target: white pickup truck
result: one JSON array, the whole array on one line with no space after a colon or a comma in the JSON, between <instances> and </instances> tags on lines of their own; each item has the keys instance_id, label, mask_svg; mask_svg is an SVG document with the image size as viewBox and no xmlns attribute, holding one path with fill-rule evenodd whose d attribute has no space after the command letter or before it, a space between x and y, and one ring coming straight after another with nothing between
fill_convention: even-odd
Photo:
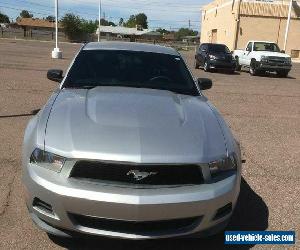
<instances>
[{"instance_id":1,"label":"white pickup truck","mask_svg":"<svg viewBox=\"0 0 300 250\"><path fill-rule=\"evenodd\" d=\"M285 51L280 51L279 47L276 43L272 42L262 41L249 41L245 49L246 50L236 50L232 53L237 62L237 69L241 70L242 67L249 68L250 75L258 75L263 74L268 71L271 72L276 72L279 76L283 77L287 77L292 67L291 57L283 52Z\"/></svg>"}]
</instances>

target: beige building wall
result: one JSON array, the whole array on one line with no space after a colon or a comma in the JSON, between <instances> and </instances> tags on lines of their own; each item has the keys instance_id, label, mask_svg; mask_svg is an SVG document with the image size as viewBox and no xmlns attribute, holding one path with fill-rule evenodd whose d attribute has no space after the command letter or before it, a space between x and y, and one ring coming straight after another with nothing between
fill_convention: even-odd
<instances>
[{"instance_id":1,"label":"beige building wall","mask_svg":"<svg viewBox=\"0 0 300 250\"><path fill-rule=\"evenodd\" d=\"M206 9L203 9L202 14L201 42L201 43L210 42L225 43L231 50L234 46L236 30L236 16L238 4L232 1L228 2L223 1L219 1L209 5L208 5Z\"/></svg>"},{"instance_id":2,"label":"beige building wall","mask_svg":"<svg viewBox=\"0 0 300 250\"><path fill-rule=\"evenodd\" d=\"M213 42L211 35L217 32L217 42L226 44L231 50L244 48L249 40L263 40L277 42L282 50L284 46L284 40L288 14L289 0L283 0L271 2L264 2L252 0L245 0L239 1L229 0L217 0L205 6L202 10L201 42ZM293 5L289 34L286 51L288 53L300 56L300 2Z\"/></svg>"},{"instance_id":3,"label":"beige building wall","mask_svg":"<svg viewBox=\"0 0 300 250\"><path fill-rule=\"evenodd\" d=\"M263 40L276 42L282 50L284 46L284 40L287 22L286 18L261 17L255 16L241 16L240 21L238 36L237 49L245 49L246 43L250 40ZM300 20L292 19L290 25L288 41L287 45L286 52L290 54L292 50L300 50Z\"/></svg>"}]
</instances>

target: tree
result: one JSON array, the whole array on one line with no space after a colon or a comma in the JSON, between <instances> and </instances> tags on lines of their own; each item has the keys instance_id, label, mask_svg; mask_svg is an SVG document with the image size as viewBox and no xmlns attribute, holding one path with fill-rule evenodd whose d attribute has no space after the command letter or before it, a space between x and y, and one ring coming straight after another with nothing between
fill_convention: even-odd
<instances>
[{"instance_id":1,"label":"tree","mask_svg":"<svg viewBox=\"0 0 300 250\"><path fill-rule=\"evenodd\" d=\"M199 33L198 32L187 28L180 28L175 34L176 41L177 40L181 40L183 37L188 36L195 36Z\"/></svg>"},{"instance_id":2,"label":"tree","mask_svg":"<svg viewBox=\"0 0 300 250\"><path fill-rule=\"evenodd\" d=\"M81 29L82 33L91 34L95 33L98 27L98 25L99 25L97 20L95 21L90 21L92 20L88 21L83 19L81 19Z\"/></svg>"},{"instance_id":3,"label":"tree","mask_svg":"<svg viewBox=\"0 0 300 250\"><path fill-rule=\"evenodd\" d=\"M124 24L124 19L122 18L120 18L119 22L119 26L123 26Z\"/></svg>"},{"instance_id":4,"label":"tree","mask_svg":"<svg viewBox=\"0 0 300 250\"><path fill-rule=\"evenodd\" d=\"M148 27L148 22L147 17L144 13L140 13L136 15L131 15L127 22L123 25L130 28L135 28L133 27L139 26L144 29L147 29Z\"/></svg>"},{"instance_id":5,"label":"tree","mask_svg":"<svg viewBox=\"0 0 300 250\"><path fill-rule=\"evenodd\" d=\"M30 11L25 10L22 10L20 13L20 17L23 18L31 18L34 16L28 12Z\"/></svg>"},{"instance_id":6,"label":"tree","mask_svg":"<svg viewBox=\"0 0 300 250\"><path fill-rule=\"evenodd\" d=\"M10 23L9 17L6 15L0 12L0 23Z\"/></svg>"},{"instance_id":7,"label":"tree","mask_svg":"<svg viewBox=\"0 0 300 250\"><path fill-rule=\"evenodd\" d=\"M102 17L100 24L101 22L101 26L114 26L115 28L116 24L110 21L108 21L103 18Z\"/></svg>"},{"instance_id":8,"label":"tree","mask_svg":"<svg viewBox=\"0 0 300 250\"><path fill-rule=\"evenodd\" d=\"M51 15L50 15L45 18L45 19L51 22L55 22L55 17Z\"/></svg>"},{"instance_id":9,"label":"tree","mask_svg":"<svg viewBox=\"0 0 300 250\"><path fill-rule=\"evenodd\" d=\"M123 25L126 27L132 28L136 27L136 22L135 15L131 15L127 22Z\"/></svg>"},{"instance_id":10,"label":"tree","mask_svg":"<svg viewBox=\"0 0 300 250\"><path fill-rule=\"evenodd\" d=\"M160 28L159 27L156 31L162 34L170 34L171 32L165 29Z\"/></svg>"},{"instance_id":11,"label":"tree","mask_svg":"<svg viewBox=\"0 0 300 250\"><path fill-rule=\"evenodd\" d=\"M137 14L135 17L136 21L136 24L140 26L144 29L148 29L148 23L147 16L143 13L139 13L141 14Z\"/></svg>"},{"instance_id":12,"label":"tree","mask_svg":"<svg viewBox=\"0 0 300 250\"><path fill-rule=\"evenodd\" d=\"M77 41L84 40L88 39L88 35L90 34L94 34L96 31L99 25L98 20L93 21L91 20L86 20L72 13L67 13L60 21L61 24L64 29L64 31L67 36L69 40ZM101 25L115 25L114 23L101 19Z\"/></svg>"},{"instance_id":13,"label":"tree","mask_svg":"<svg viewBox=\"0 0 300 250\"><path fill-rule=\"evenodd\" d=\"M82 25L82 21L80 17L75 15L71 13L67 13L61 20L61 24L64 29L64 31L67 36L70 40L76 40L83 35Z\"/></svg>"}]
</instances>

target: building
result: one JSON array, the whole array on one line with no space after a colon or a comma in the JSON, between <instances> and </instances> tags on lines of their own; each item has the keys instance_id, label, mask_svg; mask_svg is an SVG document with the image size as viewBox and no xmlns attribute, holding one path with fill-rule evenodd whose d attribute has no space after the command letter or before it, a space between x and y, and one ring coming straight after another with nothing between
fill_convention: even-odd
<instances>
[{"instance_id":1,"label":"building","mask_svg":"<svg viewBox=\"0 0 300 250\"><path fill-rule=\"evenodd\" d=\"M163 34L163 40L165 41L172 42L176 41L176 39L175 32L170 32L172 33Z\"/></svg>"},{"instance_id":2,"label":"building","mask_svg":"<svg viewBox=\"0 0 300 250\"><path fill-rule=\"evenodd\" d=\"M182 38L182 42L190 44L195 44L199 43L200 39L200 36L198 35L196 36L186 36Z\"/></svg>"},{"instance_id":3,"label":"building","mask_svg":"<svg viewBox=\"0 0 300 250\"><path fill-rule=\"evenodd\" d=\"M32 36L33 33L44 32L51 31L49 32L54 32L55 30L55 22L49 21L45 19L31 18L18 18L15 24L13 24L11 25L15 28L22 28L24 32L24 37L27 37ZM59 31L62 31L62 28L60 24L58 24Z\"/></svg>"},{"instance_id":4,"label":"building","mask_svg":"<svg viewBox=\"0 0 300 250\"><path fill-rule=\"evenodd\" d=\"M116 38L122 39L123 38L128 38L132 41L133 41L137 39L154 40L161 40L163 35L159 33L148 29L144 29L140 27L132 28L125 27L121 26L100 26L101 36L105 36L107 39ZM96 34L98 34L99 30L100 29L97 29Z\"/></svg>"},{"instance_id":5,"label":"building","mask_svg":"<svg viewBox=\"0 0 300 250\"><path fill-rule=\"evenodd\" d=\"M0 23L0 29L7 29L9 25L8 23Z\"/></svg>"},{"instance_id":6,"label":"building","mask_svg":"<svg viewBox=\"0 0 300 250\"><path fill-rule=\"evenodd\" d=\"M244 48L249 40L266 40L276 42L282 50L284 46L285 34L290 0L216 0L202 8L202 19L201 42L225 43L231 50ZM291 19L286 51L294 57L299 57L300 47L300 2L293 2Z\"/></svg>"}]
</instances>

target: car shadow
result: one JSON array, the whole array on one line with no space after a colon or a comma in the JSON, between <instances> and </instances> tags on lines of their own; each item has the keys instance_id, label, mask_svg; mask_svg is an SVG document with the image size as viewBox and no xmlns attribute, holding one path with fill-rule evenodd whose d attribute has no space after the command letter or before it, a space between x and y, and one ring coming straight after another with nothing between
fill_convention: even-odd
<instances>
[{"instance_id":1,"label":"car shadow","mask_svg":"<svg viewBox=\"0 0 300 250\"><path fill-rule=\"evenodd\" d=\"M216 73L227 75L232 75L232 76L236 75L240 75L241 73L237 71L236 71L232 73L225 70L215 70L215 74Z\"/></svg>"},{"instance_id":2,"label":"car shadow","mask_svg":"<svg viewBox=\"0 0 300 250\"><path fill-rule=\"evenodd\" d=\"M288 75L287 77L282 77L276 74L277 73L269 72L265 72L267 73L257 75L256 77L271 78L287 79L294 80L298 78L293 77ZM249 73L249 71L245 70L241 70L241 72L246 73L250 74Z\"/></svg>"},{"instance_id":3,"label":"car shadow","mask_svg":"<svg viewBox=\"0 0 300 250\"><path fill-rule=\"evenodd\" d=\"M283 77L278 75L275 73L269 72L264 73L266 74L261 74L257 76L268 78L272 78L287 79L295 79L297 78L288 75L287 77Z\"/></svg>"},{"instance_id":4,"label":"car shadow","mask_svg":"<svg viewBox=\"0 0 300 250\"><path fill-rule=\"evenodd\" d=\"M230 75L234 76L235 75L241 75L241 73L237 71L236 71L232 73L225 70L217 69L219 70L211 70L210 72L206 72L204 73L213 74L217 74Z\"/></svg>"},{"instance_id":5,"label":"car shadow","mask_svg":"<svg viewBox=\"0 0 300 250\"><path fill-rule=\"evenodd\" d=\"M228 250L232 249L247 250L251 249L254 245L224 245L224 237L223 233L218 233L220 234L211 237L200 239L175 239L163 240L141 241L116 240L108 239L96 238L64 239L52 236L49 235L50 240L61 247L72 250L87 249L97 249L108 250L112 249L117 250L136 250L134 249L153 250L183 250L187 249L191 250L208 249L217 250L224 249ZM228 231L265 231L268 227L269 209L261 197L255 193L244 179L242 179L240 196L238 200L237 205L230 223L226 229Z\"/></svg>"}]
</instances>

